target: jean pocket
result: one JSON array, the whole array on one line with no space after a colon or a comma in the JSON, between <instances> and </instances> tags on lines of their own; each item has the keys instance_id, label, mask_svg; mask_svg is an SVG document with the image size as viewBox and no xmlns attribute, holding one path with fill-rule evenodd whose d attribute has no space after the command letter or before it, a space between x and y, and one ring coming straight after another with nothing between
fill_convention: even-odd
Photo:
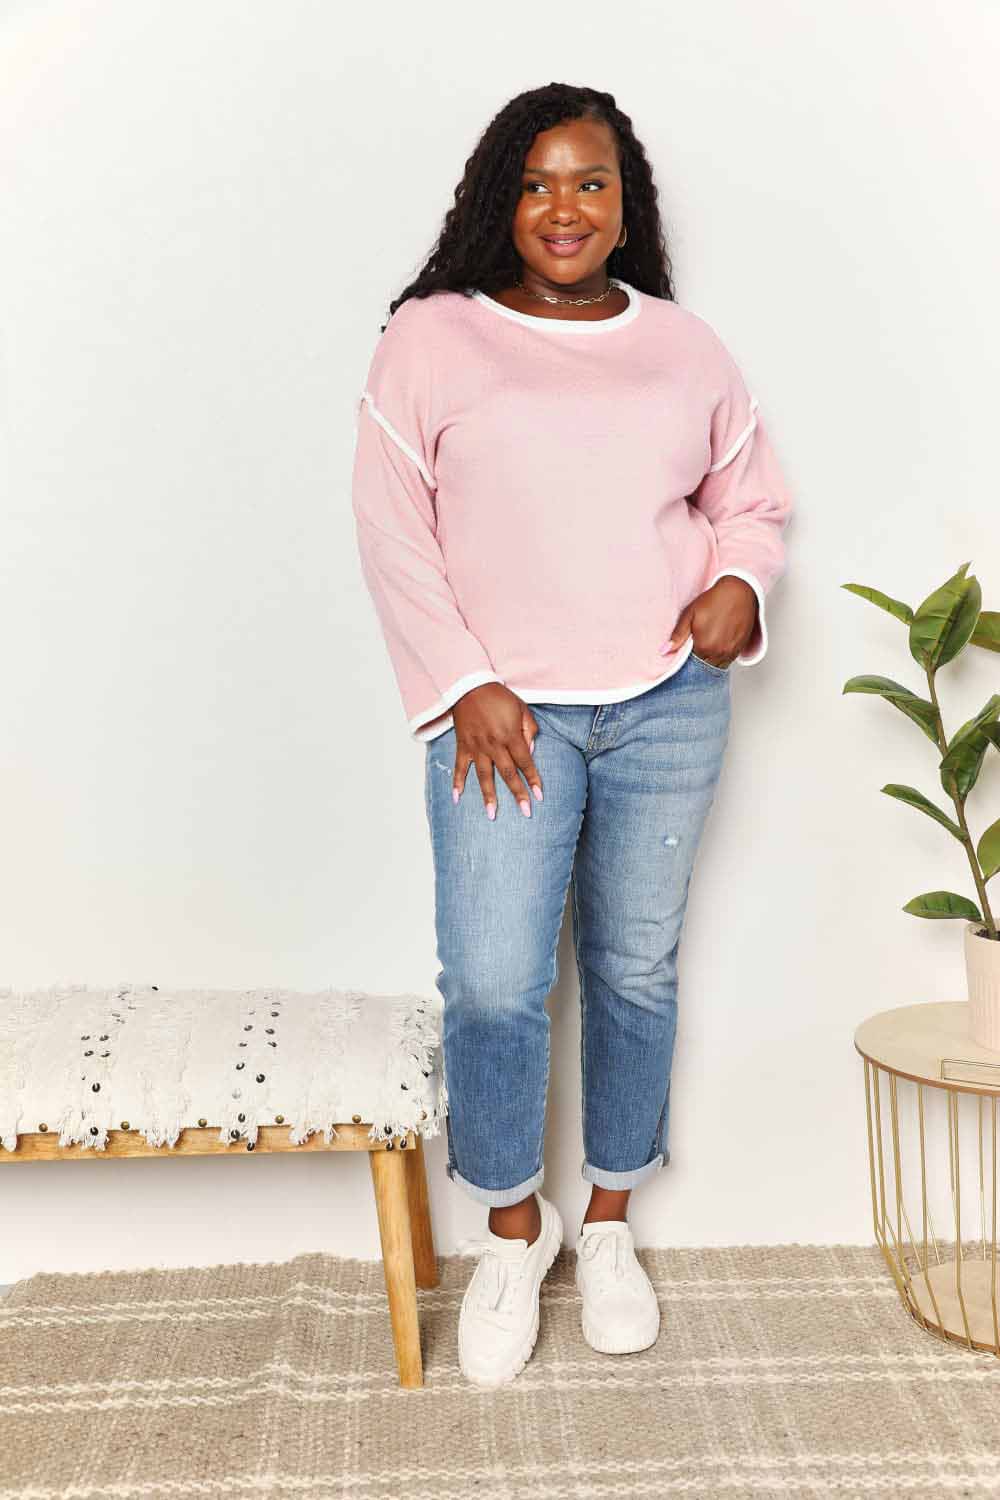
<instances>
[{"instance_id":1,"label":"jean pocket","mask_svg":"<svg viewBox=\"0 0 1000 1500\"><path fill-rule=\"evenodd\" d=\"M699 656L692 649L691 657L707 670L720 676L724 676L728 675L731 665L723 668L706 661Z\"/></svg>"}]
</instances>

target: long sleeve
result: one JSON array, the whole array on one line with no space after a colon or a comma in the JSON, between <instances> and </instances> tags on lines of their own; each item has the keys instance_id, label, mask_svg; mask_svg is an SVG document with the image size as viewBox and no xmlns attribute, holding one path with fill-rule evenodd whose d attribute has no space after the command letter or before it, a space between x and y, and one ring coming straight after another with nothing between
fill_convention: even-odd
<instances>
[{"instance_id":1,"label":"long sleeve","mask_svg":"<svg viewBox=\"0 0 1000 1500\"><path fill-rule=\"evenodd\" d=\"M438 541L433 464L433 383L430 359L414 335L413 319L420 311L406 302L390 320L377 345L358 404L352 483L352 501L361 569L383 633L413 739L430 740L453 721L440 722L461 696L478 685L501 680L480 641L469 631L447 577L444 557Z\"/></svg>"},{"instance_id":2,"label":"long sleeve","mask_svg":"<svg viewBox=\"0 0 1000 1500\"><path fill-rule=\"evenodd\" d=\"M711 416L711 465L691 499L710 521L717 538L719 566L706 588L725 575L739 576L753 588L759 606L753 634L735 660L744 665L757 664L766 653L768 641L764 599L786 569L784 530L794 508L786 481L759 415L757 398L752 398L733 359L721 344L725 370L724 391Z\"/></svg>"}]
</instances>

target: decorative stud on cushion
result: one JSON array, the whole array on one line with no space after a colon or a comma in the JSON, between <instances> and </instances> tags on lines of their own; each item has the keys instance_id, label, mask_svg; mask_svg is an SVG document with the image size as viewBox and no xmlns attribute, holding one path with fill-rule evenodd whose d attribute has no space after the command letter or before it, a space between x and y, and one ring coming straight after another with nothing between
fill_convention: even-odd
<instances>
[{"instance_id":1,"label":"decorative stud on cushion","mask_svg":"<svg viewBox=\"0 0 1000 1500\"><path fill-rule=\"evenodd\" d=\"M426 1137L437 1134L448 1106L440 1057L442 999L403 994L380 996L354 990L293 991L279 988L186 990L124 984L110 988L67 986L24 992L0 989L0 1147L15 1151L19 1135L51 1130L62 1144L104 1149L109 1130L131 1129L153 1146L173 1145L184 1127L218 1128L220 1141L255 1143L261 1125L286 1125L293 1144L321 1131L329 1145L338 1122L371 1121L370 1139L381 1140L413 1130Z\"/></svg>"}]
</instances>

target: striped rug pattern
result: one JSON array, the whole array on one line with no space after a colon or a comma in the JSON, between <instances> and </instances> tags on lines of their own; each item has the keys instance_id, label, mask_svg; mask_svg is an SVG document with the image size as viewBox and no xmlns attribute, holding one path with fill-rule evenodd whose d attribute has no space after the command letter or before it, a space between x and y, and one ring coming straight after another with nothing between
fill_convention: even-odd
<instances>
[{"instance_id":1,"label":"striped rug pattern","mask_svg":"<svg viewBox=\"0 0 1000 1500\"><path fill-rule=\"evenodd\" d=\"M443 1257L441 1285L420 1295L426 1386L413 1392L397 1388L381 1264L307 1253L287 1263L72 1276L42 1274L14 1287L0 1305L0 1500L253 1500L495 1500L594 1500L655 1497L976 1496L1000 1492L1000 1360L947 1345L908 1319L875 1247L788 1245L639 1251L661 1299L663 1325L657 1346L636 1356L595 1354L581 1338L572 1249L563 1248L542 1288L541 1329L534 1356L513 1386L489 1393L466 1385L456 1363L456 1324L461 1297L475 1263L468 1257Z\"/></svg>"}]
</instances>

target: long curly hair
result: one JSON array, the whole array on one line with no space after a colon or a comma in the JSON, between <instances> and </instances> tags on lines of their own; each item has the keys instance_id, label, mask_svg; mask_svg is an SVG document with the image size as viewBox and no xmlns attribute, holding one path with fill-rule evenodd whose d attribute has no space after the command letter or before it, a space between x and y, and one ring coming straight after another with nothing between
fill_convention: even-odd
<instances>
[{"instance_id":1,"label":"long curly hair","mask_svg":"<svg viewBox=\"0 0 1000 1500\"><path fill-rule=\"evenodd\" d=\"M623 196L623 220L628 230L625 246L608 256L608 273L650 295L675 301L670 259L665 242L653 172L642 143L636 138L631 119L618 108L612 93L555 82L516 95L490 121L468 159L437 240L420 272L389 305L390 318L406 299L448 290L464 293L476 288L488 294L512 285L521 267L511 236L511 226L521 190L523 162L537 134L562 123L581 118L601 120L609 126L617 141Z\"/></svg>"}]
</instances>

